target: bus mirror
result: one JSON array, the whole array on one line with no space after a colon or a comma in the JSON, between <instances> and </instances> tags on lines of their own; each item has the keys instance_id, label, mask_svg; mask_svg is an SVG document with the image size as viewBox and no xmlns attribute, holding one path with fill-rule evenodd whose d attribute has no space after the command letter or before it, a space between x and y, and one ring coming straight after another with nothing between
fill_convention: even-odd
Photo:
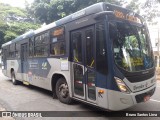
<instances>
[{"instance_id":1,"label":"bus mirror","mask_svg":"<svg viewBox=\"0 0 160 120\"><path fill-rule=\"evenodd\" d=\"M94 19L97 19L103 17L105 15L114 15L114 12L112 11L104 11L100 12L94 15Z\"/></svg>"}]
</instances>

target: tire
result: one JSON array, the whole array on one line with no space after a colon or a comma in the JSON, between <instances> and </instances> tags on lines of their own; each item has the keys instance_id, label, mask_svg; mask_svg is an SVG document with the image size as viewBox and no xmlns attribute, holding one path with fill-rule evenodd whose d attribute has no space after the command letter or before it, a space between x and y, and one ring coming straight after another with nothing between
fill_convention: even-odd
<instances>
[{"instance_id":1,"label":"tire","mask_svg":"<svg viewBox=\"0 0 160 120\"><path fill-rule=\"evenodd\" d=\"M56 89L52 90L52 97L53 99L57 99L56 90L54 90Z\"/></svg>"},{"instance_id":2,"label":"tire","mask_svg":"<svg viewBox=\"0 0 160 120\"><path fill-rule=\"evenodd\" d=\"M18 83L18 81L16 80L14 71L12 71L11 74L11 78L13 85L17 85Z\"/></svg>"},{"instance_id":3,"label":"tire","mask_svg":"<svg viewBox=\"0 0 160 120\"><path fill-rule=\"evenodd\" d=\"M65 79L63 78L61 78L57 81L56 86L56 94L60 102L67 104L71 104L72 103L72 99L70 98L69 93L68 85Z\"/></svg>"}]
</instances>

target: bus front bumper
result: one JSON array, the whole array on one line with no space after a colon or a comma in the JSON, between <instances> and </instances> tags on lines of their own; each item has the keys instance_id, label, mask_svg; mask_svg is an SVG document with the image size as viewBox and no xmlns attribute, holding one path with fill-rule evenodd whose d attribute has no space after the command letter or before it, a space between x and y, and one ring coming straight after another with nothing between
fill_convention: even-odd
<instances>
[{"instance_id":1,"label":"bus front bumper","mask_svg":"<svg viewBox=\"0 0 160 120\"><path fill-rule=\"evenodd\" d=\"M125 109L130 107L138 103L145 102L147 101L145 100L144 100L146 96L151 97L154 93L156 88L156 84L155 84L149 88L146 89L138 92L127 94L121 92L109 90L108 92L108 96L109 110L116 111Z\"/></svg>"}]
</instances>

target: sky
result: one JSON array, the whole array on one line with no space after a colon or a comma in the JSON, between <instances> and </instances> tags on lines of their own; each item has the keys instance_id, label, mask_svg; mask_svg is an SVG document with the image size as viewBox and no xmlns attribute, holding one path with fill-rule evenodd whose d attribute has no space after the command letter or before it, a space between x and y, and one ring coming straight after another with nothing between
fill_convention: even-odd
<instances>
[{"instance_id":1,"label":"sky","mask_svg":"<svg viewBox=\"0 0 160 120\"><path fill-rule=\"evenodd\" d=\"M0 0L1 3L5 3L9 4L14 7L26 8L25 7L25 0L4 0ZM28 3L31 3L35 0L26 0Z\"/></svg>"}]
</instances>

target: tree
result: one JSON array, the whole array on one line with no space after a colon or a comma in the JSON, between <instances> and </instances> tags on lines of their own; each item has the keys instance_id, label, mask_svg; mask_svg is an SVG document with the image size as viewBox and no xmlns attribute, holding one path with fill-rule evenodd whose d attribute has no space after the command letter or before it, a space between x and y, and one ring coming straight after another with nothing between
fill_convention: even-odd
<instances>
[{"instance_id":1,"label":"tree","mask_svg":"<svg viewBox=\"0 0 160 120\"><path fill-rule=\"evenodd\" d=\"M8 6L10 5L0 3L0 19L1 17L0 22L0 46L4 43L9 41L17 37L18 36L23 34L31 29L36 29L40 26L39 24L35 24L32 22L34 22L33 20L25 10L20 8L14 7Z\"/></svg>"},{"instance_id":2,"label":"tree","mask_svg":"<svg viewBox=\"0 0 160 120\"><path fill-rule=\"evenodd\" d=\"M34 16L32 17L38 18L38 20L42 23L47 23L47 24L57 20L70 14L75 12L88 6L98 2L108 2L113 4L122 5L122 2L123 4L124 0L87 0L87 3L86 0L35 0L31 6L30 8L30 12L33 13Z\"/></svg>"},{"instance_id":3,"label":"tree","mask_svg":"<svg viewBox=\"0 0 160 120\"><path fill-rule=\"evenodd\" d=\"M140 7L139 0L132 0L130 3L125 6L126 8L132 10L137 13L139 14L140 12Z\"/></svg>"},{"instance_id":4,"label":"tree","mask_svg":"<svg viewBox=\"0 0 160 120\"><path fill-rule=\"evenodd\" d=\"M131 0L130 4L128 1L124 0L87 0L87 3L86 0L35 0L29 9L30 13L33 13L33 17L35 18L42 23L47 23L47 24L57 20L68 15L77 11L88 6L98 2L107 2L118 5L123 6L136 12L143 16L147 21L152 21L155 17L160 16L160 13L158 5L160 2L160 0L147 0L144 2L143 2L140 0Z\"/></svg>"},{"instance_id":5,"label":"tree","mask_svg":"<svg viewBox=\"0 0 160 120\"><path fill-rule=\"evenodd\" d=\"M159 7L160 3L159 5L160 1L160 0L154 0L150 1L152 0L147 0L143 6L144 12L145 13L147 14L144 14L144 17L149 21L151 21L155 18L160 16L160 12Z\"/></svg>"}]
</instances>

